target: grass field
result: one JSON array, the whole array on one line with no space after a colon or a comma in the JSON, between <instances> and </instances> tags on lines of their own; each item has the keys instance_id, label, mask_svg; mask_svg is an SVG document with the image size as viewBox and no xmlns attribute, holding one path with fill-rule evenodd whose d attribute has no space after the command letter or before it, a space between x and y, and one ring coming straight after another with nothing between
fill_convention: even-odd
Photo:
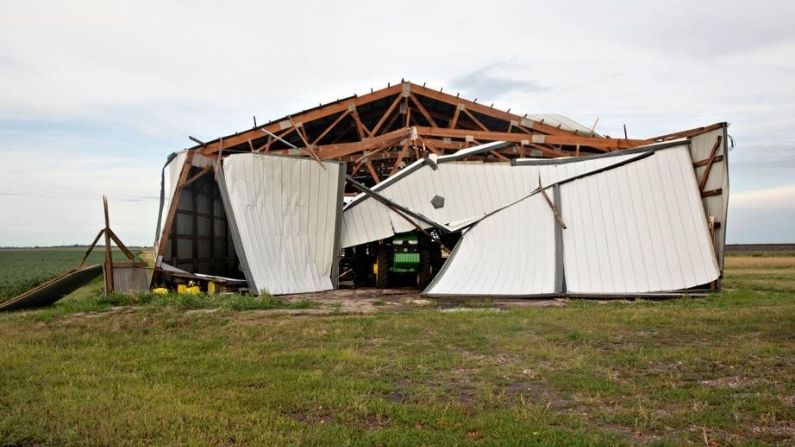
<instances>
[{"instance_id":1,"label":"grass field","mask_svg":"<svg viewBox=\"0 0 795 447\"><path fill-rule=\"evenodd\" d=\"M496 311L483 299L461 312L442 312L433 302L408 311L385 310L365 315L338 313L318 315L247 309L249 300L235 307L221 302L110 298L104 301L88 289L49 309L0 315L0 444L21 445L516 445L795 445L795 257L729 257L724 292L705 298L656 302L572 301L561 307L519 307ZM273 307L311 308L313 303L286 304L269 298Z\"/></svg>"}]
</instances>

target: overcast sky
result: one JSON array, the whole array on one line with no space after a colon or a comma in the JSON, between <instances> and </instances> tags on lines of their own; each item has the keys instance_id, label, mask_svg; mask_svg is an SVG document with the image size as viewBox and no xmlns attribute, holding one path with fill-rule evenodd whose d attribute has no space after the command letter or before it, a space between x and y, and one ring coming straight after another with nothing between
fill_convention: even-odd
<instances>
[{"instance_id":1,"label":"overcast sky","mask_svg":"<svg viewBox=\"0 0 795 447\"><path fill-rule=\"evenodd\" d=\"M523 113L561 113L590 126L598 118L597 131L617 136L625 122L631 138L646 137L727 120L737 147L731 152L731 196L728 242L795 242L795 97L795 1L715 1L449 2L362 2L39 1L0 0L0 246L89 243L102 224L101 194L110 195L112 225L127 244L150 245L154 236L160 169L168 153L189 146L188 134L207 140L250 127L253 114L262 122L404 78Z\"/></svg>"}]
</instances>

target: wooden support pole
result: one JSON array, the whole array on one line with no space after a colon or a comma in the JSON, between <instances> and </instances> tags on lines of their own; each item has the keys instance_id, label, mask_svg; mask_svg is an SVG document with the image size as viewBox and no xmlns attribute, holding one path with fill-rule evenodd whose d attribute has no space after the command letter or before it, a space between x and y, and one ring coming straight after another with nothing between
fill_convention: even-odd
<instances>
[{"instance_id":1,"label":"wooden support pole","mask_svg":"<svg viewBox=\"0 0 795 447\"><path fill-rule=\"evenodd\" d=\"M114 292L113 275L112 254L110 242L111 240L107 197L103 196L103 200L104 218L105 226L103 230L105 238L105 254L104 265L105 295L110 294Z\"/></svg>"}]
</instances>

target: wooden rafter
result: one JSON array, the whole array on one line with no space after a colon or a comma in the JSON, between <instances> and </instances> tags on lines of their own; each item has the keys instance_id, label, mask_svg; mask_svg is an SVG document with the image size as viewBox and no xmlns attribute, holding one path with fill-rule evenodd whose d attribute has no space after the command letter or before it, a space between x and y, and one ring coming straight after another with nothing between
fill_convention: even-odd
<instances>
[{"instance_id":1,"label":"wooden rafter","mask_svg":"<svg viewBox=\"0 0 795 447\"><path fill-rule=\"evenodd\" d=\"M460 115L461 108L457 106L456 105L455 111L451 120L448 126L448 128L453 129L455 129L457 125L458 119Z\"/></svg>"},{"instance_id":2,"label":"wooden rafter","mask_svg":"<svg viewBox=\"0 0 795 447\"><path fill-rule=\"evenodd\" d=\"M420 112L430 124L430 125L434 127L439 127L434 120L425 108L413 93L408 96Z\"/></svg>"},{"instance_id":3,"label":"wooden rafter","mask_svg":"<svg viewBox=\"0 0 795 447\"><path fill-rule=\"evenodd\" d=\"M374 127L372 131L372 135L377 135L377 134L381 127L399 104L401 99L399 94L387 109L379 120Z\"/></svg>"},{"instance_id":4,"label":"wooden rafter","mask_svg":"<svg viewBox=\"0 0 795 447\"><path fill-rule=\"evenodd\" d=\"M315 145L330 132L349 114L350 114L350 110L347 110L342 113L318 136L312 141L312 145Z\"/></svg>"},{"instance_id":5,"label":"wooden rafter","mask_svg":"<svg viewBox=\"0 0 795 447\"><path fill-rule=\"evenodd\" d=\"M464 108L463 111L474 123L484 131L488 132L489 130L487 127L470 112Z\"/></svg>"}]
</instances>

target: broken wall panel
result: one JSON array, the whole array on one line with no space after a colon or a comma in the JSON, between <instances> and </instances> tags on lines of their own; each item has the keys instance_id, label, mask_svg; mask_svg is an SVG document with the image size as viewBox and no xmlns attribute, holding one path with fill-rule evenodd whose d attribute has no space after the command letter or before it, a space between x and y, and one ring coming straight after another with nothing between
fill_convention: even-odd
<instances>
[{"instance_id":1,"label":"broken wall panel","mask_svg":"<svg viewBox=\"0 0 795 447\"><path fill-rule=\"evenodd\" d=\"M541 162L517 169L507 162L494 162L490 163L461 161L461 157L455 155L440 157L435 161L421 160L371 189L402 206L452 230L456 230L480 219L487 214L512 203L527 195L541 184L546 185L578 175L584 172L623 162L634 155L628 154L599 158L569 159L563 164ZM344 211L342 234L342 246L349 247L388 238L392 235L415 230L414 225L381 203L361 193ZM435 206L431 201L437 196L443 199L443 207ZM431 227L426 222L413 221L423 228ZM477 154L479 146L466 150ZM479 147L489 148L493 143Z\"/></svg>"},{"instance_id":2,"label":"broken wall panel","mask_svg":"<svg viewBox=\"0 0 795 447\"><path fill-rule=\"evenodd\" d=\"M727 133L727 124L724 123L720 128L696 135L691 138L690 150L693 163L701 165L695 167L696 178L700 182L704 177L708 167L706 163L710 158L714 146L718 143L717 149L702 192L702 200L707 217L714 217L715 225L713 239L718 261L722 269L723 265L729 190L728 161L729 153L729 137Z\"/></svg>"},{"instance_id":3,"label":"broken wall panel","mask_svg":"<svg viewBox=\"0 0 795 447\"><path fill-rule=\"evenodd\" d=\"M590 172L575 168L576 162L569 162L557 167L558 183L545 189L549 202L538 192L484 218L464 234L439 275L424 293L431 296L516 296L579 295L622 296L652 293L679 293L694 288L707 289L720 275L687 145L668 144L624 159L621 163L592 165ZM527 162L536 164L514 167L518 172L545 162ZM559 222L553 210L560 212Z\"/></svg>"},{"instance_id":4,"label":"broken wall panel","mask_svg":"<svg viewBox=\"0 0 795 447\"><path fill-rule=\"evenodd\" d=\"M467 232L456 247L450 260L424 293L434 296L497 296L516 297L554 294L558 292L555 279L556 275L555 218L541 194L528 198L498 213L490 218L484 219Z\"/></svg>"},{"instance_id":5,"label":"broken wall panel","mask_svg":"<svg viewBox=\"0 0 795 447\"><path fill-rule=\"evenodd\" d=\"M654 155L623 166L561 185L561 214L568 228L563 231L564 268L567 293L617 295L682 290L707 284L717 279L720 273L716 261L687 146L658 150Z\"/></svg>"},{"instance_id":6,"label":"broken wall panel","mask_svg":"<svg viewBox=\"0 0 795 447\"><path fill-rule=\"evenodd\" d=\"M224 203L231 222L235 245L251 289L256 292L266 291L274 295L330 290L336 286L338 275L337 267L345 165L337 162L318 162L308 158L258 154L236 154L224 159L220 181Z\"/></svg>"},{"instance_id":7,"label":"broken wall panel","mask_svg":"<svg viewBox=\"0 0 795 447\"><path fill-rule=\"evenodd\" d=\"M158 227L156 230L156 236L153 250L157 251L162 234L164 226L166 222L178 184L180 175L187 159L187 151L182 151L175 156L163 169L163 200L158 221ZM155 252L156 259L160 253Z\"/></svg>"}]
</instances>

